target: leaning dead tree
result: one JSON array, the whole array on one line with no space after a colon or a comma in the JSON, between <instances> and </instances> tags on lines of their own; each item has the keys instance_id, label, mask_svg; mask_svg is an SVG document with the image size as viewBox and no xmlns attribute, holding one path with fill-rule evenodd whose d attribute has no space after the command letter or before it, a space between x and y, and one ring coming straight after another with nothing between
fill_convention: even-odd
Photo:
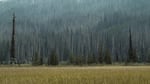
<instances>
[{"instance_id":1,"label":"leaning dead tree","mask_svg":"<svg viewBox=\"0 0 150 84\"><path fill-rule=\"evenodd\" d=\"M10 64L15 64L16 63L15 50L15 17L16 19L15 14L13 14L12 27L12 31L11 44L10 57Z\"/></svg>"}]
</instances>

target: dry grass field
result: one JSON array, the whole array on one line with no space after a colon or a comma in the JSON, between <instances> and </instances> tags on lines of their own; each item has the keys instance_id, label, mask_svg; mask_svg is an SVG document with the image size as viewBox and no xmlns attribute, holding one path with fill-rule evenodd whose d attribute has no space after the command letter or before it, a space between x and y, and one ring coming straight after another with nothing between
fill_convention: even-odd
<instances>
[{"instance_id":1,"label":"dry grass field","mask_svg":"<svg viewBox=\"0 0 150 84\"><path fill-rule=\"evenodd\" d=\"M148 66L127 66L129 67L117 66L112 67L110 66L107 66L103 67L1 67L0 70L0 84L150 84L150 67Z\"/></svg>"}]
</instances>

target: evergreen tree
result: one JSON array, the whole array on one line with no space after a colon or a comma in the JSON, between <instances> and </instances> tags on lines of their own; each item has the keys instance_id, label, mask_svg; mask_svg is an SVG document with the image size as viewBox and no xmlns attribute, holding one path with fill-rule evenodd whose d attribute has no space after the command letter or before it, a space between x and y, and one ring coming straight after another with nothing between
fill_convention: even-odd
<instances>
[{"instance_id":1,"label":"evergreen tree","mask_svg":"<svg viewBox=\"0 0 150 84\"><path fill-rule=\"evenodd\" d=\"M133 62L137 62L138 61L136 49L133 49Z\"/></svg>"},{"instance_id":2,"label":"evergreen tree","mask_svg":"<svg viewBox=\"0 0 150 84\"><path fill-rule=\"evenodd\" d=\"M71 64L75 64L75 58L72 53L69 55L69 63Z\"/></svg>"},{"instance_id":3,"label":"evergreen tree","mask_svg":"<svg viewBox=\"0 0 150 84\"><path fill-rule=\"evenodd\" d=\"M43 65L43 61L42 57L39 56L38 52L36 52L32 58L32 65L34 66Z\"/></svg>"},{"instance_id":4,"label":"evergreen tree","mask_svg":"<svg viewBox=\"0 0 150 84\"><path fill-rule=\"evenodd\" d=\"M32 61L32 65L34 66L38 65L38 54L36 52L34 56L33 54Z\"/></svg>"},{"instance_id":5,"label":"evergreen tree","mask_svg":"<svg viewBox=\"0 0 150 84\"><path fill-rule=\"evenodd\" d=\"M95 54L92 55L93 59L93 63L96 63L97 65L97 62L98 64L97 59Z\"/></svg>"},{"instance_id":6,"label":"evergreen tree","mask_svg":"<svg viewBox=\"0 0 150 84\"><path fill-rule=\"evenodd\" d=\"M67 61L67 57L68 59L70 55L71 54L69 50L65 47L63 50L64 50L63 55L63 59L62 57L61 61Z\"/></svg>"},{"instance_id":7,"label":"evergreen tree","mask_svg":"<svg viewBox=\"0 0 150 84\"><path fill-rule=\"evenodd\" d=\"M82 65L83 64L83 60L82 56L77 56L75 62L76 65Z\"/></svg>"},{"instance_id":8,"label":"evergreen tree","mask_svg":"<svg viewBox=\"0 0 150 84\"><path fill-rule=\"evenodd\" d=\"M119 62L119 56L117 50L116 53L116 62Z\"/></svg>"},{"instance_id":9,"label":"evergreen tree","mask_svg":"<svg viewBox=\"0 0 150 84\"><path fill-rule=\"evenodd\" d=\"M100 47L99 50L98 57L98 61L99 63L103 63L103 54L102 47Z\"/></svg>"},{"instance_id":10,"label":"evergreen tree","mask_svg":"<svg viewBox=\"0 0 150 84\"><path fill-rule=\"evenodd\" d=\"M96 57L94 53L93 55L89 55L88 58L88 64L92 64L97 63Z\"/></svg>"},{"instance_id":11,"label":"evergreen tree","mask_svg":"<svg viewBox=\"0 0 150 84\"><path fill-rule=\"evenodd\" d=\"M147 59L147 63L150 63L150 54L149 54Z\"/></svg>"},{"instance_id":12,"label":"evergreen tree","mask_svg":"<svg viewBox=\"0 0 150 84\"><path fill-rule=\"evenodd\" d=\"M150 63L150 47L147 51L147 58L146 62L149 63Z\"/></svg>"},{"instance_id":13,"label":"evergreen tree","mask_svg":"<svg viewBox=\"0 0 150 84\"><path fill-rule=\"evenodd\" d=\"M40 57L40 65L43 65L43 57Z\"/></svg>"},{"instance_id":14,"label":"evergreen tree","mask_svg":"<svg viewBox=\"0 0 150 84\"><path fill-rule=\"evenodd\" d=\"M110 49L106 49L105 53L104 62L107 64L112 64L111 54L109 50Z\"/></svg>"},{"instance_id":15,"label":"evergreen tree","mask_svg":"<svg viewBox=\"0 0 150 84\"><path fill-rule=\"evenodd\" d=\"M55 50L54 49L51 53L51 54L48 60L48 65L58 65L59 63L58 57Z\"/></svg>"}]
</instances>

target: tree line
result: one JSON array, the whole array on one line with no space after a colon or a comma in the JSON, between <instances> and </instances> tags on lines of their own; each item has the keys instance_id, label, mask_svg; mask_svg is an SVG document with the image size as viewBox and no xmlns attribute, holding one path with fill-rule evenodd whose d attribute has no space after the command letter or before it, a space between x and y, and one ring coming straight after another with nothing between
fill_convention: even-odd
<instances>
[{"instance_id":1,"label":"tree line","mask_svg":"<svg viewBox=\"0 0 150 84\"><path fill-rule=\"evenodd\" d=\"M16 41L17 37L15 30L16 32L16 18L14 13L12 23L12 34L10 47L9 60L7 58L7 62L8 60L10 64L21 64L32 63L32 65L44 65L42 64L51 65L57 65L62 63L75 65L90 64L103 64L122 63L135 63L140 62L141 59L143 63L144 62L150 62L150 56L145 57L145 55L144 54L142 58L141 56L143 55L138 54L135 46L133 46L133 37L131 28L128 28L127 35L127 39L124 44L126 46L127 43L128 45L127 44L128 47L123 47L123 43L121 39L120 42L115 42L117 41L112 35L111 39L109 35L107 32L102 33L102 34L98 32L97 33L89 32L89 30L87 31L82 32L82 28L81 30L80 28L78 32L72 31L74 30L69 30L69 28L66 29L66 33L63 37L62 34L56 32L52 32L49 34L48 35L54 38L49 40L53 40L51 42L52 46L50 46L48 42L49 42L48 37L43 36L43 38L44 40L39 41L42 42L42 41L45 43L41 44L45 46L43 46L42 47L40 43L37 43L36 48L32 51L31 49L32 54L32 56L26 56L31 52L27 51L27 50L25 46L24 47L23 45L24 49L15 46L18 45ZM18 52L16 48L23 49L21 50L25 52L22 54L17 54ZM141 49L143 52L140 53L145 54L144 51L144 49ZM32 49L33 44L32 46L29 42L30 46ZM21 59L25 58L27 60L26 61ZM23 40L27 40L28 39L22 38ZM8 45L9 47L9 43L5 45ZM116 45L120 45L118 46L116 48ZM47 51L46 53L43 51ZM98 36L101 35L101 37ZM83 33L86 32L85 34ZM28 46L28 41L27 44ZM45 55L47 56L42 56Z\"/></svg>"}]
</instances>

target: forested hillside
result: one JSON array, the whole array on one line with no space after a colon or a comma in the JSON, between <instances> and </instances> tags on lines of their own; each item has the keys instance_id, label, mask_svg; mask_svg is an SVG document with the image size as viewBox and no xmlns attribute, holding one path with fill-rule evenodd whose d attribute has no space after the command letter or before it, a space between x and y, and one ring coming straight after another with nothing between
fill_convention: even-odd
<instances>
[{"instance_id":1,"label":"forested hillside","mask_svg":"<svg viewBox=\"0 0 150 84\"><path fill-rule=\"evenodd\" d=\"M20 63L31 63L38 58L44 63L53 64L51 59L56 59L60 62L64 61L76 64L85 63L102 63L104 62L109 64L117 62L128 62L131 55L131 59L137 59L135 60L130 60L133 62L150 62L150 39L149 35L150 31L150 0L8 0L4 1L0 1L0 59L1 63L8 63L10 56L11 41L12 29L12 18L14 12L16 17L15 28L15 39L16 43L15 47L16 49L15 53L16 59L20 61Z\"/></svg>"}]
</instances>

